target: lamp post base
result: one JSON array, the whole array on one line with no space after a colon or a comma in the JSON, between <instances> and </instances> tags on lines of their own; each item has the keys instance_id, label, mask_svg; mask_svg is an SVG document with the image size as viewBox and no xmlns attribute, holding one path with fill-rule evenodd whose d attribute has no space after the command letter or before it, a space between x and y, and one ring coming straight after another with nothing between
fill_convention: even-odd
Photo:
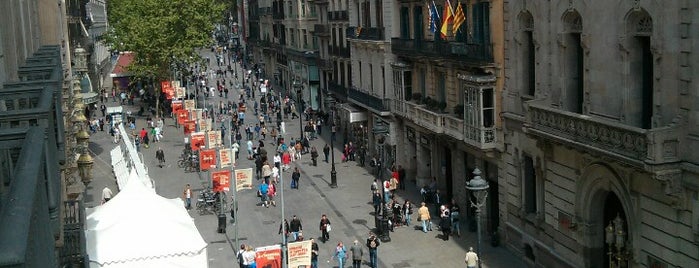
<instances>
[{"instance_id":1,"label":"lamp post base","mask_svg":"<svg viewBox=\"0 0 699 268\"><path fill-rule=\"evenodd\" d=\"M334 167L334 165L331 171L331 182L330 187L333 188L337 188L337 173Z\"/></svg>"}]
</instances>

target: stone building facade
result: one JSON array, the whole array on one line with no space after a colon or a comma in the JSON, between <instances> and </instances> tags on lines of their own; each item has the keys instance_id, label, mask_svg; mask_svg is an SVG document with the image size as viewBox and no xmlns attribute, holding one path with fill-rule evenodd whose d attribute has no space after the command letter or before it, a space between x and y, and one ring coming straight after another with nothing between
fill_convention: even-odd
<instances>
[{"instance_id":1,"label":"stone building facade","mask_svg":"<svg viewBox=\"0 0 699 268\"><path fill-rule=\"evenodd\" d=\"M619 267L699 267L699 202L697 198L699 163L697 148L699 125L696 76L697 36L693 22L699 20L698 3L694 1L637 1L508 1L505 5L505 88L502 96L504 144L500 169L503 193L502 222L507 245L536 267L609 267L612 262Z\"/></svg>"}]
</instances>

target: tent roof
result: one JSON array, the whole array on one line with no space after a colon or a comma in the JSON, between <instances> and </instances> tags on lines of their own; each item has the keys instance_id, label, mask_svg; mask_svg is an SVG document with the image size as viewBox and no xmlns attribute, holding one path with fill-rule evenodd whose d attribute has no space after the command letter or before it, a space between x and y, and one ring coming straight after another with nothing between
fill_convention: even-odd
<instances>
[{"instance_id":1,"label":"tent roof","mask_svg":"<svg viewBox=\"0 0 699 268\"><path fill-rule=\"evenodd\" d=\"M135 53L131 52L123 52L118 56L117 61L110 75L112 77L126 77L131 75L127 68L133 61L135 57Z\"/></svg>"},{"instance_id":2,"label":"tent roof","mask_svg":"<svg viewBox=\"0 0 699 268\"><path fill-rule=\"evenodd\" d=\"M146 260L159 258L201 254L205 250L207 245L199 233L192 219L184 207L183 201L179 198L169 199L159 196L149 189L138 179L136 174L132 173L130 178L123 189L108 202L93 209L88 209L86 236L90 261L102 264L131 262L139 260Z\"/></svg>"}]
</instances>

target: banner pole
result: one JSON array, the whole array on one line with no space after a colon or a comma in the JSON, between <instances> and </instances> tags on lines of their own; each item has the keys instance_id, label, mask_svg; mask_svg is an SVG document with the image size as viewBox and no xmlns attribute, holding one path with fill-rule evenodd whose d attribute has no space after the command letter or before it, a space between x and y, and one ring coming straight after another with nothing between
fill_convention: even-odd
<instances>
[{"instance_id":1,"label":"banner pole","mask_svg":"<svg viewBox=\"0 0 699 268\"><path fill-rule=\"evenodd\" d=\"M236 179L234 166L236 153L233 152L232 133L232 117L228 123L230 133L229 136L229 145L231 150L232 158L232 162L230 166L231 171L231 175L233 186L233 201L232 212L234 228L235 246L235 250L239 250L239 244L238 225L236 221L238 217L237 213L238 209L237 194L237 179Z\"/></svg>"}]
</instances>

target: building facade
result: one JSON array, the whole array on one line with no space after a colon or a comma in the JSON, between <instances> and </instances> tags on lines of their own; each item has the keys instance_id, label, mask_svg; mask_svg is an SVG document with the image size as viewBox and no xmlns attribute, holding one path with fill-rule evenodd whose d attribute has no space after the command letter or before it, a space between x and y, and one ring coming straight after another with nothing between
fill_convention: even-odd
<instances>
[{"instance_id":1,"label":"building facade","mask_svg":"<svg viewBox=\"0 0 699 268\"><path fill-rule=\"evenodd\" d=\"M602 1L510 1L506 3L505 87L502 95L504 144L499 172L503 180L503 224L507 245L532 265L541 267L699 267L699 202L697 198L699 154L696 149L699 120L697 99L696 64L699 58L693 51L697 48L697 35L692 22L699 20L698 3L690 1Z\"/></svg>"}]
</instances>

